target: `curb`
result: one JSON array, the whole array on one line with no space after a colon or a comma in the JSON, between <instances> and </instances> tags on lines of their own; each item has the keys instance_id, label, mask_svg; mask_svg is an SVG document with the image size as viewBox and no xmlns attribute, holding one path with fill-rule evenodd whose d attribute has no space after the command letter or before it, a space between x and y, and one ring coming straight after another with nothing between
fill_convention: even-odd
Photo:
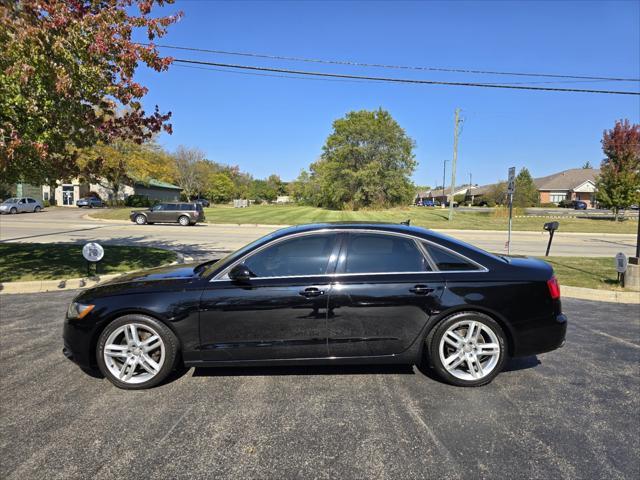
<instances>
[{"instance_id":1,"label":"curb","mask_svg":"<svg viewBox=\"0 0 640 480\"><path fill-rule=\"evenodd\" d=\"M135 273L137 270L118 273L93 277L86 277L67 279L41 280L18 282L4 282L0 283L0 295L11 294L37 293L91 288L102 282L108 281L127 274ZM178 259L179 260L153 268L158 268L192 262L194 258L177 253Z\"/></svg>"},{"instance_id":2,"label":"curb","mask_svg":"<svg viewBox=\"0 0 640 480\"><path fill-rule=\"evenodd\" d=\"M628 291L617 291L593 289L561 285L561 297L568 298L606 302L628 304L640 304L640 292Z\"/></svg>"}]
</instances>

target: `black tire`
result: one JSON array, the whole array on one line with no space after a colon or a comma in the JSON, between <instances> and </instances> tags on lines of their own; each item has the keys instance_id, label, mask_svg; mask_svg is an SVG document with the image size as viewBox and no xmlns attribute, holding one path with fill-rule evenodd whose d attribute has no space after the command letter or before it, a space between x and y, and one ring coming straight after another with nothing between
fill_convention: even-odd
<instances>
[{"instance_id":1,"label":"black tire","mask_svg":"<svg viewBox=\"0 0 640 480\"><path fill-rule=\"evenodd\" d=\"M11 215L12 214L16 214L18 213L16 208L14 207L13 206L10 210Z\"/></svg>"},{"instance_id":2,"label":"black tire","mask_svg":"<svg viewBox=\"0 0 640 480\"><path fill-rule=\"evenodd\" d=\"M167 378L174 369L178 358L180 349L178 340L174 333L163 323L151 317L138 314L130 314L119 318L111 322L104 330L100 336L96 348L96 357L98 366L101 373L113 384L119 388L129 390L138 390L150 388L159 384ZM105 362L103 353L106 342L109 337L115 330L124 325L129 323L133 323L145 325L152 328L160 336L165 348L165 361L156 375L147 381L139 383L127 383L122 381L118 378L110 371Z\"/></svg>"},{"instance_id":3,"label":"black tire","mask_svg":"<svg viewBox=\"0 0 640 480\"><path fill-rule=\"evenodd\" d=\"M191 223L189 217L185 215L183 215L178 218L178 223L182 226L189 226Z\"/></svg>"},{"instance_id":4,"label":"black tire","mask_svg":"<svg viewBox=\"0 0 640 480\"><path fill-rule=\"evenodd\" d=\"M143 225L147 223L147 220L145 216L141 214L137 214L135 218L135 223L139 225Z\"/></svg>"},{"instance_id":5,"label":"black tire","mask_svg":"<svg viewBox=\"0 0 640 480\"><path fill-rule=\"evenodd\" d=\"M486 314L470 311L464 311L462 312L457 312L445 318L431 331L427 337L426 353L432 367L439 377L446 382L455 386L472 387L476 387L488 384L502 371L507 358L507 344L506 337L503 330L497 322ZM440 357L440 343L445 333L451 327L458 322L471 320L480 323L492 330L497 338L500 350L497 362L491 371L485 376L476 380L469 380L456 377L445 368Z\"/></svg>"},{"instance_id":6,"label":"black tire","mask_svg":"<svg viewBox=\"0 0 640 480\"><path fill-rule=\"evenodd\" d=\"M34 209L34 213L39 213L41 211L41 207L40 206L36 206Z\"/></svg>"}]
</instances>

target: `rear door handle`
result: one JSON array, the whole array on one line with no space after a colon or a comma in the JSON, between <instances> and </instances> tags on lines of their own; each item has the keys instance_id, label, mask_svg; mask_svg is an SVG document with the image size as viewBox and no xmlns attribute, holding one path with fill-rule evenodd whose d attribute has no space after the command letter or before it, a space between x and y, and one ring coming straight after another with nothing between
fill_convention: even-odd
<instances>
[{"instance_id":1,"label":"rear door handle","mask_svg":"<svg viewBox=\"0 0 640 480\"><path fill-rule=\"evenodd\" d=\"M324 294L324 291L319 289L315 287L309 287L299 292L299 294L305 297L315 297L320 296Z\"/></svg>"},{"instance_id":2,"label":"rear door handle","mask_svg":"<svg viewBox=\"0 0 640 480\"><path fill-rule=\"evenodd\" d=\"M408 290L417 295L425 295L429 294L435 290L425 285L416 285L412 288Z\"/></svg>"}]
</instances>

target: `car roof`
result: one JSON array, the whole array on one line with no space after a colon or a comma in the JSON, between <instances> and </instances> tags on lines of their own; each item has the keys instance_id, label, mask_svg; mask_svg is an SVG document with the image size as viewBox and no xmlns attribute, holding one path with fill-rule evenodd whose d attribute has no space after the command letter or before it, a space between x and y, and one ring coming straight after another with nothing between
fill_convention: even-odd
<instances>
[{"instance_id":1,"label":"car roof","mask_svg":"<svg viewBox=\"0 0 640 480\"><path fill-rule=\"evenodd\" d=\"M327 229L338 230L377 230L381 232L402 233L432 241L440 245L450 248L475 260L479 260L486 261L487 257L494 261L500 261L497 256L473 245L423 227L385 222L361 222L351 221L349 222L332 222L308 224L304 224L283 228L274 232L270 236L271 240L298 233L318 231Z\"/></svg>"}]
</instances>

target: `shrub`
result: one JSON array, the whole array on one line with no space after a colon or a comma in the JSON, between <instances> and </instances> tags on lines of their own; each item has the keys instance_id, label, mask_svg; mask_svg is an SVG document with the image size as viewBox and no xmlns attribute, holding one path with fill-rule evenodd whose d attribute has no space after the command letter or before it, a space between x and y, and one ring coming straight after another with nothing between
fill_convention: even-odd
<instances>
[{"instance_id":1,"label":"shrub","mask_svg":"<svg viewBox=\"0 0 640 480\"><path fill-rule=\"evenodd\" d=\"M550 202L545 202L547 203L542 203L541 202L540 207L547 208L556 208L558 205L556 203Z\"/></svg>"},{"instance_id":2,"label":"shrub","mask_svg":"<svg viewBox=\"0 0 640 480\"><path fill-rule=\"evenodd\" d=\"M147 196L134 194L127 197L125 201L125 206L130 207L151 207L151 202Z\"/></svg>"}]
</instances>

